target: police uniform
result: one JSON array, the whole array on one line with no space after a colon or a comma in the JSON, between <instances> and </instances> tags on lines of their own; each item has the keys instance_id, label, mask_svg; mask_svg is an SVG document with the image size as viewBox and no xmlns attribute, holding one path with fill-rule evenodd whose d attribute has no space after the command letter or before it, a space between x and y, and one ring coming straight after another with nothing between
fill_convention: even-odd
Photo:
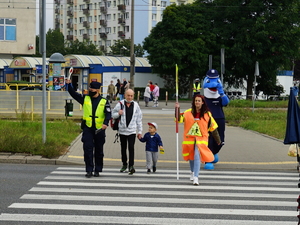
<instances>
[{"instance_id":1,"label":"police uniform","mask_svg":"<svg viewBox=\"0 0 300 225\"><path fill-rule=\"evenodd\" d=\"M109 102L104 98L100 95L95 98L91 96L87 95L82 95L76 92L73 88L71 84L68 84L68 91L71 96L79 103L83 106L83 120L84 122L82 126L83 131L82 136L83 147L84 153L84 158L86 169L87 175L85 176L90 177L94 171L94 176L99 176L99 172L102 172L103 166L103 159L104 155L103 146L105 142L105 136L106 138L105 130L101 129L103 124L108 126L111 115L111 110ZM101 83L97 82L92 82L89 87L95 89L100 89Z\"/></svg>"}]
</instances>

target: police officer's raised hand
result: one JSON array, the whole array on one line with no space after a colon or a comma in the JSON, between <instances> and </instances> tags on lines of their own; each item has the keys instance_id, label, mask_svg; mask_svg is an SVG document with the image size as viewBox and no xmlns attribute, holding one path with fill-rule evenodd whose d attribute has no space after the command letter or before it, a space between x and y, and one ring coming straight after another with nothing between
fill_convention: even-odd
<instances>
[{"instance_id":1,"label":"police officer's raised hand","mask_svg":"<svg viewBox=\"0 0 300 225\"><path fill-rule=\"evenodd\" d=\"M175 108L179 108L180 107L179 102L176 102L175 104Z\"/></svg>"}]
</instances>

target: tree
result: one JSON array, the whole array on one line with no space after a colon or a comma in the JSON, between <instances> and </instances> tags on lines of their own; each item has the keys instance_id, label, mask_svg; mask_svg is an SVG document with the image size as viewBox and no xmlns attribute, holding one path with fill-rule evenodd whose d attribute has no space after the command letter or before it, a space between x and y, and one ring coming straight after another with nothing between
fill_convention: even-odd
<instances>
[{"instance_id":1,"label":"tree","mask_svg":"<svg viewBox=\"0 0 300 225\"><path fill-rule=\"evenodd\" d=\"M175 87L174 83L175 73L175 64L177 64L179 69L179 76L180 92L185 93L190 89L193 80L197 77L203 77L208 69L208 57L211 52L212 46L214 46L216 37L214 33L210 32L210 28L211 24L207 22L203 13L206 9L200 3L198 8L190 4L177 6L173 4L165 9L163 13L163 20L156 25L152 30L149 36L145 38L143 47L149 54L148 58L154 73L158 73L159 75L167 80L166 87Z\"/></svg>"},{"instance_id":2,"label":"tree","mask_svg":"<svg viewBox=\"0 0 300 225\"><path fill-rule=\"evenodd\" d=\"M111 49L111 50L110 54L114 55L118 55L130 57L130 50L131 40L129 39L125 39L123 40L117 40L115 44L110 47ZM143 47L139 44L138 45L134 45L134 52L137 58L138 57L143 57L145 51L144 51Z\"/></svg>"},{"instance_id":3,"label":"tree","mask_svg":"<svg viewBox=\"0 0 300 225\"><path fill-rule=\"evenodd\" d=\"M49 57L54 53L58 52L64 55L65 54L64 37L62 33L57 29L55 30L51 29L50 28L46 34L46 57ZM38 57L42 57L42 54L39 53L39 49L40 37L38 36L36 36L36 54L33 56Z\"/></svg>"},{"instance_id":4,"label":"tree","mask_svg":"<svg viewBox=\"0 0 300 225\"><path fill-rule=\"evenodd\" d=\"M99 50L98 46L93 44L86 40L82 42L81 43L78 39L74 41L65 41L63 35L58 29L54 30L50 28L46 34L46 57L50 57L52 54L57 52L62 54L63 55L71 54L92 55L102 55L103 53ZM36 50L36 54L33 56L39 57L43 56L39 53L39 36L36 36L36 43L37 47Z\"/></svg>"},{"instance_id":5,"label":"tree","mask_svg":"<svg viewBox=\"0 0 300 225\"><path fill-rule=\"evenodd\" d=\"M210 13L210 18L213 22L213 32L217 34L217 42L220 47L225 45L226 51L226 74L223 79L231 85L241 85L243 80L247 80L247 94L251 96L254 78L255 62L258 61L260 66L260 76L256 81L263 86L273 80L274 86L276 81L275 77L278 69L286 68L291 69L293 61L299 57L299 43L300 33L299 26L300 19L299 15L300 7L300 2L297 0L271 0L267 1L255 0L236 1L220 0L215 0L208 4ZM201 0L195 4L201 4Z\"/></svg>"},{"instance_id":6,"label":"tree","mask_svg":"<svg viewBox=\"0 0 300 225\"><path fill-rule=\"evenodd\" d=\"M80 42L78 39L74 41L68 41L66 42L66 46L67 46L65 50L66 54L73 54L90 55L103 55L103 53L99 50L97 46L93 44L88 41L84 40L83 42Z\"/></svg>"}]
</instances>

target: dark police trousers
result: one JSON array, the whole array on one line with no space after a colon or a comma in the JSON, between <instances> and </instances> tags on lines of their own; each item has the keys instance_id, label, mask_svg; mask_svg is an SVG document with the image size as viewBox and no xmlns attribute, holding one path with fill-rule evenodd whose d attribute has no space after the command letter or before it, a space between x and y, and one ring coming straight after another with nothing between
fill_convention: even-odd
<instances>
[{"instance_id":1,"label":"dark police trousers","mask_svg":"<svg viewBox=\"0 0 300 225\"><path fill-rule=\"evenodd\" d=\"M103 164L103 159L104 155L103 148L105 141L106 133L105 135L105 130L103 130L95 134L95 129L86 126L83 128L83 132L81 141L83 142L84 158L85 163L86 167L86 172L102 172Z\"/></svg>"}]
</instances>

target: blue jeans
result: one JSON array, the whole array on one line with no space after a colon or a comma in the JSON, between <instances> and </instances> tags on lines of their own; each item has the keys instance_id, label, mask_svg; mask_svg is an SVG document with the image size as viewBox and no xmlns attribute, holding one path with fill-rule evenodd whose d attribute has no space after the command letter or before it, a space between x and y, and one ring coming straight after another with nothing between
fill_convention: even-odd
<instances>
[{"instance_id":1,"label":"blue jeans","mask_svg":"<svg viewBox=\"0 0 300 225\"><path fill-rule=\"evenodd\" d=\"M119 94L120 101L124 99L124 94Z\"/></svg>"},{"instance_id":2,"label":"blue jeans","mask_svg":"<svg viewBox=\"0 0 300 225\"><path fill-rule=\"evenodd\" d=\"M201 164L199 150L198 152L198 148L195 144L195 147L194 152L195 152L194 156L194 160L191 160L189 161L191 172L194 172L194 177L198 177L200 170L200 166Z\"/></svg>"}]
</instances>

